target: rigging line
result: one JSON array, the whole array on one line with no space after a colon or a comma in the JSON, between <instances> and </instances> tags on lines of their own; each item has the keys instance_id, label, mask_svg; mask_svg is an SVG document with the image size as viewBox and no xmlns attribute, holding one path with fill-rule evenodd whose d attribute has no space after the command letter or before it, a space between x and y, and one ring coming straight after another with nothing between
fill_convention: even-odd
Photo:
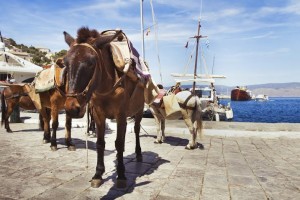
<instances>
[{"instance_id":1,"label":"rigging line","mask_svg":"<svg viewBox=\"0 0 300 200\"><path fill-rule=\"evenodd\" d=\"M199 21L201 20L202 14L202 7L203 9L202 4L202 0L201 1L200 8Z\"/></svg>"},{"instance_id":2,"label":"rigging line","mask_svg":"<svg viewBox=\"0 0 300 200\"><path fill-rule=\"evenodd\" d=\"M206 74L208 75L209 74L207 66L206 60L204 56L204 54L201 54L204 67L205 73Z\"/></svg>"},{"instance_id":3,"label":"rigging line","mask_svg":"<svg viewBox=\"0 0 300 200\"><path fill-rule=\"evenodd\" d=\"M193 47L191 51L190 56L187 62L187 63L184 68L184 74L186 74L188 72L191 60L192 60L194 53L196 49L196 41L194 41Z\"/></svg>"},{"instance_id":4,"label":"rigging line","mask_svg":"<svg viewBox=\"0 0 300 200\"><path fill-rule=\"evenodd\" d=\"M152 13L152 17L154 29L155 35L155 41L157 54L158 62L159 71L161 82L162 85L163 83L161 69L161 65L159 53L158 41L157 26L156 20L154 12L154 8L152 0L150 0L150 4Z\"/></svg>"}]
</instances>

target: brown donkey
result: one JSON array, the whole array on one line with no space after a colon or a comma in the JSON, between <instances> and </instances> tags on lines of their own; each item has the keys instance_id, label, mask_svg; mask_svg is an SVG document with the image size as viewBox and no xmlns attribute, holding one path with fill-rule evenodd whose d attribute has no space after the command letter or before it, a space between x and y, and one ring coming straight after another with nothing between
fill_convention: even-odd
<instances>
[{"instance_id":1,"label":"brown donkey","mask_svg":"<svg viewBox=\"0 0 300 200\"><path fill-rule=\"evenodd\" d=\"M65 105L66 112L73 118L80 117L84 115L88 101L92 105L93 109L92 113L96 124L97 142L96 140L97 154L97 161L96 172L92 179L91 183L92 187L99 187L102 182L102 176L105 170L104 161L104 157L105 141L104 137L105 133L105 122L106 118L112 119L116 119L117 125L117 134L115 142L115 146L117 151L117 187L126 187L125 166L123 160L123 155L127 122L127 117L135 117L134 131L136 136L136 144L135 151L137 160L141 162L142 158L139 135L140 129L140 123L142 119L144 104L144 85L138 81L130 78L122 72L116 70L116 66L113 59L110 47L110 42L124 33L118 31L114 35L101 35L95 30L90 30L87 28L82 28L78 30L78 36L76 40L66 32L64 32L66 43L71 47L64 59L64 61L67 71L67 85L66 89L67 93L67 97Z\"/></svg>"},{"instance_id":2,"label":"brown donkey","mask_svg":"<svg viewBox=\"0 0 300 200\"><path fill-rule=\"evenodd\" d=\"M38 93L35 92L36 88L36 85L26 85L26 89L40 114L44 123L44 136L43 143L51 143L50 147L53 151L57 150L56 133L59 125L59 121L58 119L60 111L64 110L64 106L66 98L64 90L65 90L64 78L64 74L63 65L61 64L63 66L57 65L54 66L55 74L59 74L54 77L60 77L60 81L54 81L55 87ZM65 127L66 131L65 136L65 142L69 150L76 150L75 146L72 141L71 136L71 128L72 118L66 114L66 118ZM50 120L52 120L52 134L51 136L50 124ZM58 82L61 84L56 83Z\"/></svg>"},{"instance_id":3,"label":"brown donkey","mask_svg":"<svg viewBox=\"0 0 300 200\"><path fill-rule=\"evenodd\" d=\"M6 86L3 90L1 94L1 109L2 113L1 126L5 123L5 128L7 132L11 133L12 131L9 125L9 120L8 120L11 115L13 111L13 110L17 105L25 110L34 110L36 109L31 99L28 95L28 93L25 88L25 84L4 84L4 86Z\"/></svg>"}]
</instances>

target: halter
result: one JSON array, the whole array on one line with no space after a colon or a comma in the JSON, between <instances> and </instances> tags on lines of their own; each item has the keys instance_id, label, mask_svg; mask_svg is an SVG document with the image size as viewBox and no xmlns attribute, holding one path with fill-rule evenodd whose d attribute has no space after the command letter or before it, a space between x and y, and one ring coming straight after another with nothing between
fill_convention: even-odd
<instances>
[{"instance_id":1,"label":"halter","mask_svg":"<svg viewBox=\"0 0 300 200\"><path fill-rule=\"evenodd\" d=\"M77 98L77 97L81 96L85 97L88 92L90 88L90 87L96 78L96 76L97 72L96 74L97 66L94 70L93 76L92 79L91 78L89 82L83 91L79 93L66 93L65 96L68 97L73 97ZM74 47L75 46L84 46L89 48L99 56L99 54L92 45L91 45L87 43L79 43L81 44L76 43L72 46ZM102 58L102 55L100 51L100 55Z\"/></svg>"},{"instance_id":2,"label":"halter","mask_svg":"<svg viewBox=\"0 0 300 200\"><path fill-rule=\"evenodd\" d=\"M86 87L82 92L78 93L66 93L65 96L68 97L72 97L76 98L80 96L81 96L85 97L88 92L90 88L90 87L96 78L96 71L97 69L95 68L92 79L89 82ZM76 43L72 46L84 46L89 48L93 50L97 55L101 57L101 61L103 66L104 66L103 61L103 57L101 51L99 52L91 45L87 43L79 43L81 44ZM125 72L116 82L110 91L103 93L101 93L98 95L105 96L109 94L115 90L123 80L126 76ZM99 67L99 70L102 71L101 67Z\"/></svg>"}]
</instances>

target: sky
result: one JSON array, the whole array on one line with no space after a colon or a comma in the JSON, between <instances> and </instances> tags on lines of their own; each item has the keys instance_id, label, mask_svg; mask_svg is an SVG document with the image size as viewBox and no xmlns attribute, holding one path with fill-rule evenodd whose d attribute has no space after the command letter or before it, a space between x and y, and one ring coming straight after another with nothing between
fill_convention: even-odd
<instances>
[{"instance_id":1,"label":"sky","mask_svg":"<svg viewBox=\"0 0 300 200\"><path fill-rule=\"evenodd\" d=\"M197 34L198 23L200 19L201 27L200 34L208 37L200 39L199 56L197 73L210 73L227 76L225 79L216 79L216 85L225 85L229 86L292 82L300 82L300 0L294 0L171 0L152 0L153 11L149 0L143 0L145 58L153 78L156 82L168 86L175 85L175 79L170 73L193 73L195 62L195 39L191 38ZM78 28L85 26L100 31L111 29L122 29L138 51L142 54L142 42L140 10L140 0L53 0L49 1L39 0L0 0L1 4L0 11L0 29L3 36L14 39L18 44L23 44L28 46L43 47L49 48L53 53L64 49L69 50L64 40L63 30L76 37ZM188 48L185 47L188 41Z\"/></svg>"}]
</instances>

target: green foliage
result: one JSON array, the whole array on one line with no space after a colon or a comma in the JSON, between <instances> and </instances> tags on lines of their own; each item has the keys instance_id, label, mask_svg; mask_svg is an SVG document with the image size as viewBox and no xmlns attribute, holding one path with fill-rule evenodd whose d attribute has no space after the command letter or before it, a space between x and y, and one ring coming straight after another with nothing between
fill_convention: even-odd
<instances>
[{"instance_id":1,"label":"green foliage","mask_svg":"<svg viewBox=\"0 0 300 200\"><path fill-rule=\"evenodd\" d=\"M9 40L10 45L16 46L17 44L16 43L13 39L9 38L8 40Z\"/></svg>"},{"instance_id":2,"label":"green foliage","mask_svg":"<svg viewBox=\"0 0 300 200\"><path fill-rule=\"evenodd\" d=\"M11 46L14 46L20 49L24 52L26 52L30 54L32 58L31 62L32 62L37 65L40 66L51 64L52 60L46 57L46 53L44 52L38 51L40 50L32 46L29 47L23 44L17 44L13 39L9 38L8 40L9 40ZM52 56L53 61L54 61L58 58L63 57L68 52L65 50L61 50L60 52L56 53Z\"/></svg>"},{"instance_id":3,"label":"green foliage","mask_svg":"<svg viewBox=\"0 0 300 200\"><path fill-rule=\"evenodd\" d=\"M59 52L55 53L52 57L55 62L57 59L62 57L66 55L67 51L68 50L62 50Z\"/></svg>"}]
</instances>

